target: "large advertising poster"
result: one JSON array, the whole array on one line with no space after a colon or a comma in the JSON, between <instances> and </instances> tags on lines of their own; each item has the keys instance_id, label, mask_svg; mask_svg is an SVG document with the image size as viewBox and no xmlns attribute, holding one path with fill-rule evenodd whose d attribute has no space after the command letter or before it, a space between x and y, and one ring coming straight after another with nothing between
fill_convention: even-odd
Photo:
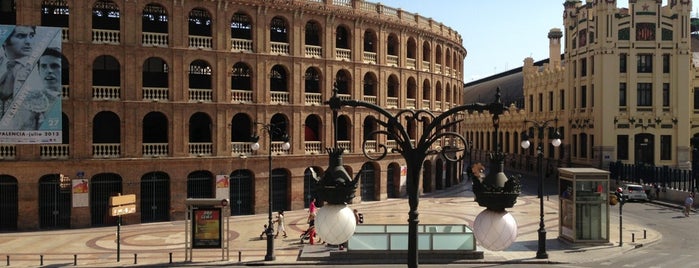
<instances>
[{"instance_id":1,"label":"large advertising poster","mask_svg":"<svg viewBox=\"0 0 699 268\"><path fill-rule=\"evenodd\" d=\"M192 223L192 237L193 235L192 244L193 248L221 248L222 244L221 239L222 239L221 232L221 208L200 208L193 210L194 215Z\"/></svg>"},{"instance_id":2,"label":"large advertising poster","mask_svg":"<svg viewBox=\"0 0 699 268\"><path fill-rule=\"evenodd\" d=\"M61 42L61 29L56 27L10 25L0 25L0 91L0 143L19 144L52 143L62 143L62 127L61 98L62 94L61 71L62 65Z\"/></svg>"}]
</instances>

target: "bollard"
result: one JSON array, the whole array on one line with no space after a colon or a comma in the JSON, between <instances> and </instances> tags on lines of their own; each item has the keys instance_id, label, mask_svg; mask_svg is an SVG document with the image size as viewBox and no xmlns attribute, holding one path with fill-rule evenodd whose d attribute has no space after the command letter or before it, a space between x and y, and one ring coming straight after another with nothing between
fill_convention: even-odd
<instances>
[{"instance_id":1,"label":"bollard","mask_svg":"<svg viewBox=\"0 0 699 268\"><path fill-rule=\"evenodd\" d=\"M238 251L238 262L241 262L242 260L242 252L240 251Z\"/></svg>"},{"instance_id":2,"label":"bollard","mask_svg":"<svg viewBox=\"0 0 699 268\"><path fill-rule=\"evenodd\" d=\"M647 231L645 228L643 231L643 239L646 239L647 237Z\"/></svg>"},{"instance_id":3,"label":"bollard","mask_svg":"<svg viewBox=\"0 0 699 268\"><path fill-rule=\"evenodd\" d=\"M169 263L172 264L173 263L172 258L172 254L174 253L170 252L169 255Z\"/></svg>"},{"instance_id":4,"label":"bollard","mask_svg":"<svg viewBox=\"0 0 699 268\"><path fill-rule=\"evenodd\" d=\"M76 266L77 266L77 254L74 254L74 260L73 265Z\"/></svg>"},{"instance_id":5,"label":"bollard","mask_svg":"<svg viewBox=\"0 0 699 268\"><path fill-rule=\"evenodd\" d=\"M632 233L632 240L631 238L632 242L635 242L635 233Z\"/></svg>"},{"instance_id":6,"label":"bollard","mask_svg":"<svg viewBox=\"0 0 699 268\"><path fill-rule=\"evenodd\" d=\"M137 264L137 255L138 254L134 253L134 264Z\"/></svg>"},{"instance_id":7,"label":"bollard","mask_svg":"<svg viewBox=\"0 0 699 268\"><path fill-rule=\"evenodd\" d=\"M8 255L7 254L6 259L7 266L10 266L10 256Z\"/></svg>"},{"instance_id":8,"label":"bollard","mask_svg":"<svg viewBox=\"0 0 699 268\"><path fill-rule=\"evenodd\" d=\"M40 266L43 266L43 255L40 255Z\"/></svg>"}]
</instances>

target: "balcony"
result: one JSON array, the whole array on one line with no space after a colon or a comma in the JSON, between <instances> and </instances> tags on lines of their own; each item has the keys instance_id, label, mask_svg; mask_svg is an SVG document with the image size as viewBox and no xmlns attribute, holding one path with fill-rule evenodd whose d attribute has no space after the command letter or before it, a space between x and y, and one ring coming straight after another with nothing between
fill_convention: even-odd
<instances>
[{"instance_id":1,"label":"balcony","mask_svg":"<svg viewBox=\"0 0 699 268\"><path fill-rule=\"evenodd\" d=\"M364 51L363 55L363 59L364 63L369 63L376 64L377 62L377 54L374 52Z\"/></svg>"},{"instance_id":2,"label":"balcony","mask_svg":"<svg viewBox=\"0 0 699 268\"><path fill-rule=\"evenodd\" d=\"M120 98L120 87L118 86L94 86L92 87L93 95L92 93L93 100L119 100Z\"/></svg>"},{"instance_id":3,"label":"balcony","mask_svg":"<svg viewBox=\"0 0 699 268\"><path fill-rule=\"evenodd\" d=\"M110 30L96 29L92 29L92 40L93 44L102 44L119 45L120 43L120 31L118 30Z\"/></svg>"},{"instance_id":4,"label":"balcony","mask_svg":"<svg viewBox=\"0 0 699 268\"><path fill-rule=\"evenodd\" d=\"M441 70L442 66L441 64L435 64L435 73L440 74L441 74Z\"/></svg>"},{"instance_id":5,"label":"balcony","mask_svg":"<svg viewBox=\"0 0 699 268\"><path fill-rule=\"evenodd\" d=\"M270 102L272 104L289 104L290 102L289 92L281 91L271 91L270 94L271 99Z\"/></svg>"},{"instance_id":6,"label":"balcony","mask_svg":"<svg viewBox=\"0 0 699 268\"><path fill-rule=\"evenodd\" d=\"M363 145L365 150L368 152L376 152L377 148L377 141L375 140L366 140Z\"/></svg>"},{"instance_id":7,"label":"balcony","mask_svg":"<svg viewBox=\"0 0 699 268\"><path fill-rule=\"evenodd\" d=\"M305 93L305 105L311 106L312 105L322 105L322 97L321 93Z\"/></svg>"},{"instance_id":8,"label":"balcony","mask_svg":"<svg viewBox=\"0 0 699 268\"><path fill-rule=\"evenodd\" d=\"M304 142L305 154L308 155L318 154L322 153L323 149L322 146L321 141L306 141Z\"/></svg>"},{"instance_id":9,"label":"balcony","mask_svg":"<svg viewBox=\"0 0 699 268\"><path fill-rule=\"evenodd\" d=\"M249 142L231 142L231 156L245 156L250 155L252 154L251 143Z\"/></svg>"},{"instance_id":10,"label":"balcony","mask_svg":"<svg viewBox=\"0 0 699 268\"><path fill-rule=\"evenodd\" d=\"M62 85L62 99L69 99L70 95L70 86L68 85Z\"/></svg>"},{"instance_id":11,"label":"balcony","mask_svg":"<svg viewBox=\"0 0 699 268\"><path fill-rule=\"evenodd\" d=\"M193 142L190 142L188 146L189 146L189 155L192 156L211 156L213 151L213 143L209 142L201 142L197 143Z\"/></svg>"},{"instance_id":12,"label":"balcony","mask_svg":"<svg viewBox=\"0 0 699 268\"><path fill-rule=\"evenodd\" d=\"M429 72L430 70L430 62L428 61L422 61L422 71L424 71Z\"/></svg>"},{"instance_id":13,"label":"balcony","mask_svg":"<svg viewBox=\"0 0 699 268\"><path fill-rule=\"evenodd\" d=\"M397 108L398 106L398 98L396 97L387 97L387 104L386 104L388 108Z\"/></svg>"},{"instance_id":14,"label":"balcony","mask_svg":"<svg viewBox=\"0 0 699 268\"><path fill-rule=\"evenodd\" d=\"M231 38L231 52L248 52L252 53L253 51L253 44L252 40L242 39Z\"/></svg>"},{"instance_id":15,"label":"balcony","mask_svg":"<svg viewBox=\"0 0 699 268\"><path fill-rule=\"evenodd\" d=\"M167 101L169 98L169 89L167 88L155 87L145 87L142 89L143 95L143 100L146 101Z\"/></svg>"},{"instance_id":16,"label":"balcony","mask_svg":"<svg viewBox=\"0 0 699 268\"><path fill-rule=\"evenodd\" d=\"M271 151L272 149L272 154L279 155L288 154L288 151L283 149L283 146L284 142L282 141L273 141L271 145L272 146Z\"/></svg>"},{"instance_id":17,"label":"balcony","mask_svg":"<svg viewBox=\"0 0 699 268\"><path fill-rule=\"evenodd\" d=\"M68 42L69 40L69 28L65 27L63 27L62 29L61 27L62 41L63 42Z\"/></svg>"},{"instance_id":18,"label":"balcony","mask_svg":"<svg viewBox=\"0 0 699 268\"><path fill-rule=\"evenodd\" d=\"M378 104L377 100L377 96L372 96L367 95L363 96L363 101L369 103L375 104L376 105Z\"/></svg>"},{"instance_id":19,"label":"balcony","mask_svg":"<svg viewBox=\"0 0 699 268\"><path fill-rule=\"evenodd\" d=\"M352 98L350 94L337 94L338 98L340 98L342 100L352 100Z\"/></svg>"},{"instance_id":20,"label":"balcony","mask_svg":"<svg viewBox=\"0 0 699 268\"><path fill-rule=\"evenodd\" d=\"M0 144L0 159L15 159L16 155L16 149L15 145L5 144Z\"/></svg>"},{"instance_id":21,"label":"balcony","mask_svg":"<svg viewBox=\"0 0 699 268\"><path fill-rule=\"evenodd\" d=\"M443 110L442 109L441 107L442 103L441 101L435 101L434 104L435 102L434 110L439 111Z\"/></svg>"},{"instance_id":22,"label":"balcony","mask_svg":"<svg viewBox=\"0 0 699 268\"><path fill-rule=\"evenodd\" d=\"M387 55L387 64L388 66L392 66L397 67L398 65L398 56L394 55Z\"/></svg>"},{"instance_id":23,"label":"balcony","mask_svg":"<svg viewBox=\"0 0 699 268\"><path fill-rule=\"evenodd\" d=\"M351 50L349 49L336 48L336 59L339 60L344 60L351 61Z\"/></svg>"},{"instance_id":24,"label":"balcony","mask_svg":"<svg viewBox=\"0 0 699 268\"><path fill-rule=\"evenodd\" d=\"M206 36L196 36L190 35L189 38L189 48L211 50L212 48L212 37Z\"/></svg>"},{"instance_id":25,"label":"balcony","mask_svg":"<svg viewBox=\"0 0 699 268\"><path fill-rule=\"evenodd\" d=\"M311 58L322 58L322 48L321 46L305 45L305 56Z\"/></svg>"},{"instance_id":26,"label":"balcony","mask_svg":"<svg viewBox=\"0 0 699 268\"><path fill-rule=\"evenodd\" d=\"M106 143L104 144L93 144L92 147L93 154L93 158L119 158L120 156L120 144L118 143Z\"/></svg>"},{"instance_id":27,"label":"balcony","mask_svg":"<svg viewBox=\"0 0 699 268\"><path fill-rule=\"evenodd\" d=\"M212 102L212 90L210 89L202 89L190 88L189 91L189 102Z\"/></svg>"},{"instance_id":28,"label":"balcony","mask_svg":"<svg viewBox=\"0 0 699 268\"><path fill-rule=\"evenodd\" d=\"M168 47L169 42L168 41L168 35L169 34L165 33L164 33L142 32L142 44L143 46L164 47Z\"/></svg>"},{"instance_id":29,"label":"balcony","mask_svg":"<svg viewBox=\"0 0 699 268\"><path fill-rule=\"evenodd\" d=\"M167 157L169 154L169 150L168 143L143 143L142 146L142 152L144 157Z\"/></svg>"},{"instance_id":30,"label":"balcony","mask_svg":"<svg viewBox=\"0 0 699 268\"><path fill-rule=\"evenodd\" d=\"M70 152L70 148L68 144L41 144L40 147L40 155L41 159L65 159L69 158Z\"/></svg>"},{"instance_id":31,"label":"balcony","mask_svg":"<svg viewBox=\"0 0 699 268\"><path fill-rule=\"evenodd\" d=\"M253 101L253 92L249 90L231 90L232 95L231 96L231 102L234 103L252 103Z\"/></svg>"},{"instance_id":32,"label":"balcony","mask_svg":"<svg viewBox=\"0 0 699 268\"><path fill-rule=\"evenodd\" d=\"M431 102L430 100L423 99L422 102L422 106L421 108L425 110L430 110L430 106Z\"/></svg>"},{"instance_id":33,"label":"balcony","mask_svg":"<svg viewBox=\"0 0 699 268\"><path fill-rule=\"evenodd\" d=\"M271 46L271 53L274 54L285 55L289 55L289 45L288 43L274 42L270 42Z\"/></svg>"},{"instance_id":34,"label":"balcony","mask_svg":"<svg viewBox=\"0 0 699 268\"><path fill-rule=\"evenodd\" d=\"M411 109L415 109L416 107L416 100L413 98L410 98L406 99L406 108Z\"/></svg>"},{"instance_id":35,"label":"balcony","mask_svg":"<svg viewBox=\"0 0 699 268\"><path fill-rule=\"evenodd\" d=\"M338 147L343 148L345 153L349 153L352 151L351 148L351 141L347 140L340 140L342 141L337 141Z\"/></svg>"},{"instance_id":36,"label":"balcony","mask_svg":"<svg viewBox=\"0 0 699 268\"><path fill-rule=\"evenodd\" d=\"M407 58L406 61L406 66L408 69L412 69L415 70L416 68L416 59L411 58Z\"/></svg>"}]
</instances>

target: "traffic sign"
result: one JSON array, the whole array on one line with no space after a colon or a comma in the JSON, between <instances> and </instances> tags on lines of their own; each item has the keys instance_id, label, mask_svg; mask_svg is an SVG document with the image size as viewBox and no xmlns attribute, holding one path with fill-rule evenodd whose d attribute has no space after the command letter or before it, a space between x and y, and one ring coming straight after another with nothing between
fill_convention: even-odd
<instances>
[{"instance_id":1,"label":"traffic sign","mask_svg":"<svg viewBox=\"0 0 699 268\"><path fill-rule=\"evenodd\" d=\"M128 205L116 206L111 208L111 216L119 216L127 214L135 213L136 211L136 205L134 204L130 204Z\"/></svg>"},{"instance_id":2,"label":"traffic sign","mask_svg":"<svg viewBox=\"0 0 699 268\"><path fill-rule=\"evenodd\" d=\"M128 194L130 195L111 196L110 199L109 205L112 206L117 206L129 204L135 204L136 200L136 198L135 194Z\"/></svg>"}]
</instances>

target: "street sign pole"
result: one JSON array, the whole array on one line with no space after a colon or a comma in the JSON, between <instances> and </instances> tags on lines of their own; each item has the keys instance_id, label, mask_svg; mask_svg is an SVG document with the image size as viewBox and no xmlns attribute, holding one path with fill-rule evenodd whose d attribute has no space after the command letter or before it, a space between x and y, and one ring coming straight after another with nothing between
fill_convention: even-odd
<instances>
[{"instance_id":1,"label":"street sign pole","mask_svg":"<svg viewBox=\"0 0 699 268\"><path fill-rule=\"evenodd\" d=\"M117 244L117 262L120 262L120 230L122 218L122 215L128 214L135 213L136 209L135 203L136 199L135 194L125 195L122 196L120 192L117 196L112 196L109 201L110 201L111 211L111 216L117 216L117 232L116 236Z\"/></svg>"},{"instance_id":2,"label":"street sign pole","mask_svg":"<svg viewBox=\"0 0 699 268\"><path fill-rule=\"evenodd\" d=\"M120 214L117 219L117 262L120 262L120 232L121 220L122 216Z\"/></svg>"}]
</instances>

